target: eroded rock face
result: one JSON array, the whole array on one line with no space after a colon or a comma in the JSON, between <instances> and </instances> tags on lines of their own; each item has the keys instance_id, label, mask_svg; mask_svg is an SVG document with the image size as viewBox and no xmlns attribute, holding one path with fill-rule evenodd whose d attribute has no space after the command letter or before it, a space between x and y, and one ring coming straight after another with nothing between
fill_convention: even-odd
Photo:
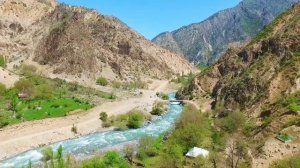
<instances>
[{"instance_id":1,"label":"eroded rock face","mask_svg":"<svg viewBox=\"0 0 300 168\"><path fill-rule=\"evenodd\" d=\"M219 12L202 22L189 25L181 28L172 32L163 33L154 38L152 41L172 51L184 54L191 62L198 63L208 64L212 63L220 57L232 43L242 43L252 37L256 36L263 28L263 27L269 23L281 13L289 8L299 0L243 0L240 4L233 8Z\"/></svg>"},{"instance_id":2,"label":"eroded rock face","mask_svg":"<svg viewBox=\"0 0 300 168\"><path fill-rule=\"evenodd\" d=\"M0 45L2 50L0 54L6 55L9 61L8 68L11 69L23 63L36 64L39 69L46 75L60 77L60 75L70 76L83 76L94 82L96 77L103 76L112 79L131 79L137 77L164 78L168 78L175 74L186 73L196 70L195 67L186 61L183 56L172 53L150 42L137 33L132 30L118 19L113 17L104 16L92 10L59 4L51 0L27 0L23 1L19 0L11 0L0 3L0 14L4 16L0 18Z\"/></svg>"}]
</instances>

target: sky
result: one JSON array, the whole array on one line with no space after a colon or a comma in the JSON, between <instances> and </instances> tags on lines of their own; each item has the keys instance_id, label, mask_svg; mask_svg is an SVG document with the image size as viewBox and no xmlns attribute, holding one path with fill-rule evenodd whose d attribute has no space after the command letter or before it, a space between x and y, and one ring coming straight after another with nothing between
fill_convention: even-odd
<instances>
[{"instance_id":1,"label":"sky","mask_svg":"<svg viewBox=\"0 0 300 168\"><path fill-rule=\"evenodd\" d=\"M125 23L130 27L144 36L150 40L159 34L166 31L173 31L183 26L193 23L201 22L218 11L236 6L241 0L57 0L67 4L79 6L83 6L88 8L95 9L102 14L107 15L112 15L117 17Z\"/></svg>"}]
</instances>

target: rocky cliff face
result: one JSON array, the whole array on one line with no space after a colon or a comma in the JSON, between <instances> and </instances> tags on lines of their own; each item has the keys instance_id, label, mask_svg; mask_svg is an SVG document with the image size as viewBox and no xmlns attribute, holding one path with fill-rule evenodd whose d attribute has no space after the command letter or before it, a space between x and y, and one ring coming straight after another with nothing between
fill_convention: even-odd
<instances>
[{"instance_id":1,"label":"rocky cliff face","mask_svg":"<svg viewBox=\"0 0 300 168\"><path fill-rule=\"evenodd\" d=\"M193 66L186 61L183 56L172 53L148 41L116 18L101 15L95 11L79 7L74 7L61 4L51 0L8 0L0 2L0 13L2 17L0 19L0 42L1 54L6 56L8 60L8 68L13 69L23 63L32 64L36 65L40 71L47 75L64 78L70 77L85 78L89 80L93 80L99 76L103 76L112 79L132 79L138 77L167 78L178 73L187 73L195 70Z\"/></svg>"},{"instance_id":2,"label":"rocky cliff face","mask_svg":"<svg viewBox=\"0 0 300 168\"><path fill-rule=\"evenodd\" d=\"M172 51L184 54L191 62L196 63L208 64L212 63L220 57L228 47L237 43L243 43L252 37L256 36L263 28L266 25L271 22L274 18L297 2L299 0L243 0L240 4L233 8L219 12L202 22L183 27L170 33L170 32L163 33L154 38L152 41Z\"/></svg>"}]
</instances>

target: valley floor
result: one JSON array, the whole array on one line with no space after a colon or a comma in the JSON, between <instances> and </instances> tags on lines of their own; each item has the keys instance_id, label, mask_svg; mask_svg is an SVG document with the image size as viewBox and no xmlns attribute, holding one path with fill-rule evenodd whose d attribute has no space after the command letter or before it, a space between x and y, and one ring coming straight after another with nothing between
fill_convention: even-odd
<instances>
[{"instance_id":1,"label":"valley floor","mask_svg":"<svg viewBox=\"0 0 300 168\"><path fill-rule=\"evenodd\" d=\"M75 114L61 118L55 118L26 122L19 124L7 127L1 130L0 131L0 160L2 160L17 154L28 150L34 148L52 143L69 139L76 137L71 131L72 126L75 125L78 130L78 135L83 135L90 134L96 132L103 131L107 131L108 129L103 127L100 119L99 118L99 113L103 112L107 112L108 116L121 114L126 113L131 110L138 107L144 108L150 111L154 102L159 99L156 95L156 92L168 91L170 90L166 90L168 86L168 81L154 81L149 88L149 90L142 90L143 94L140 98L131 98L115 102L108 102L87 111Z\"/></svg>"}]
</instances>

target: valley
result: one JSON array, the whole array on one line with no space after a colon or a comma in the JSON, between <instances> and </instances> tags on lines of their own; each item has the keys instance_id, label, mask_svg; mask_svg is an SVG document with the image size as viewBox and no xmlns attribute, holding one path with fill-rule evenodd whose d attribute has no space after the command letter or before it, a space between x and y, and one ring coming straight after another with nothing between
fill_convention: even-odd
<instances>
[{"instance_id":1,"label":"valley","mask_svg":"<svg viewBox=\"0 0 300 168\"><path fill-rule=\"evenodd\" d=\"M300 168L300 2L296 0L240 0L235 7L219 11L204 21L186 26L172 32L162 33L151 41L116 17L103 14L96 9L62 3L69 0L2 0L0 6L0 168L42 168L231 168ZM132 10L118 11L119 15L129 17L131 12L136 12L133 5ZM175 11L181 14L192 11L174 9L170 7L168 12ZM141 18L134 18L135 23L141 22ZM167 2L161 2L157 7L162 7ZM170 15L161 14L161 19ZM199 5L204 2L192 2ZM184 9L184 3L179 9ZM180 2L173 2L171 6ZM171 21L176 22L179 17Z\"/></svg>"}]
</instances>

